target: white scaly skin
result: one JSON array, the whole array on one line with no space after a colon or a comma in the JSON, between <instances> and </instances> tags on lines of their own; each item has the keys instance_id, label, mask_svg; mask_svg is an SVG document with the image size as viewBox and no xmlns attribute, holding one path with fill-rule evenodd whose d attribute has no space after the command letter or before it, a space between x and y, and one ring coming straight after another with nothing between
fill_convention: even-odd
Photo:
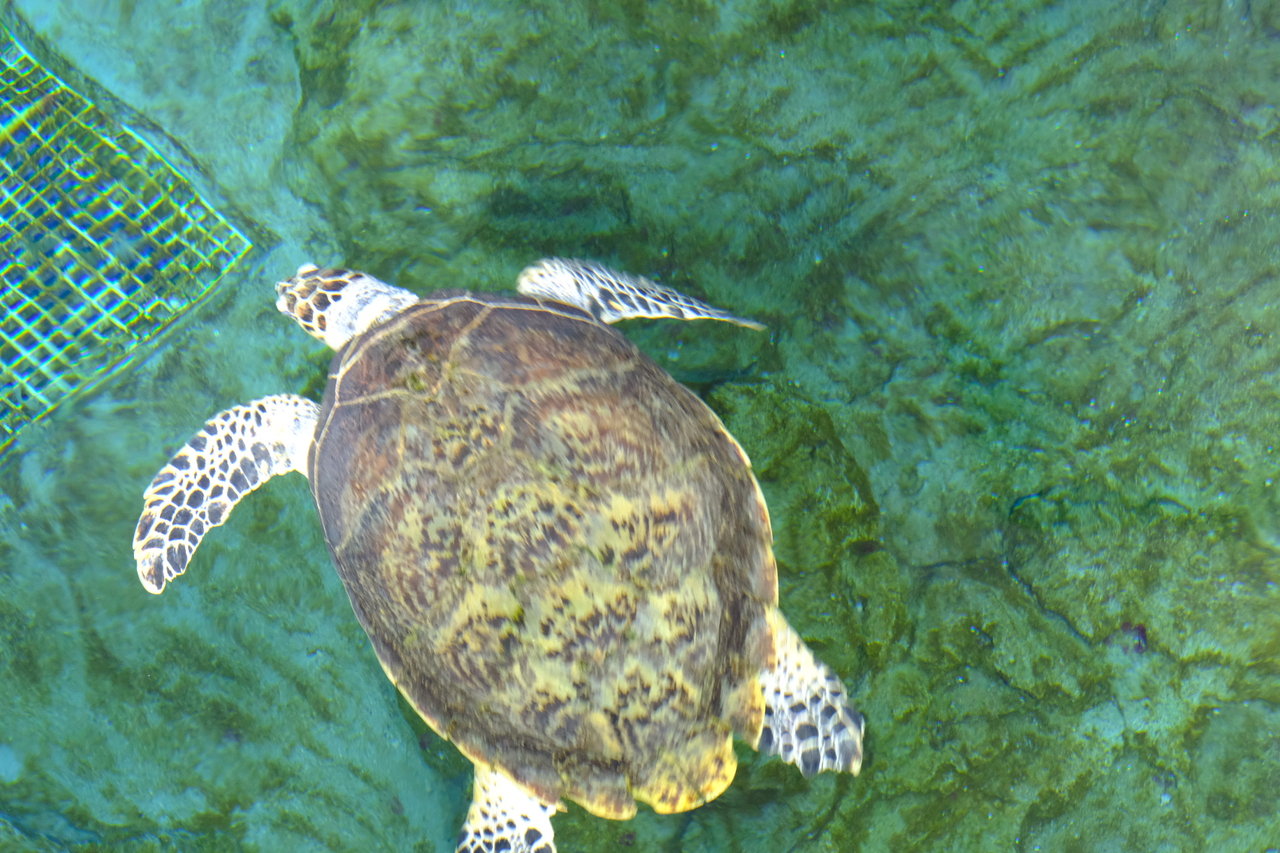
<instances>
[{"instance_id":1,"label":"white scaly skin","mask_svg":"<svg viewBox=\"0 0 1280 853\"><path fill-rule=\"evenodd\" d=\"M558 807L543 802L500 770L477 766L474 774L472 799L456 853L490 853L499 849L511 853L556 853L551 819Z\"/></svg>"},{"instance_id":2,"label":"white scaly skin","mask_svg":"<svg viewBox=\"0 0 1280 853\"><path fill-rule=\"evenodd\" d=\"M144 494L144 508L135 530L133 549L139 578L147 590L158 595L170 581L183 573L207 531L224 523L237 503L247 494L275 476L295 470L307 475L307 456L320 408L310 400L294 395L275 395L225 410L208 421L157 474Z\"/></svg>"},{"instance_id":3,"label":"white scaly skin","mask_svg":"<svg viewBox=\"0 0 1280 853\"><path fill-rule=\"evenodd\" d=\"M573 259L547 258L524 269L517 279L517 290L522 294L541 297L577 306L603 322L610 323L633 318L667 318L687 320L707 319L727 322L757 330L765 329L763 324L731 314L642 277L615 271L593 262Z\"/></svg>"}]
</instances>

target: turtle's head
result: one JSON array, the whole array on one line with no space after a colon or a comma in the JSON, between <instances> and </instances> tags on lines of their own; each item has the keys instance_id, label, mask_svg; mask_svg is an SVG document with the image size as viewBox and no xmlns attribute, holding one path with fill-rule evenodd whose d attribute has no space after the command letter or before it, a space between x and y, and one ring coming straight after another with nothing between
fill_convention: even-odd
<instances>
[{"instance_id":1,"label":"turtle's head","mask_svg":"<svg viewBox=\"0 0 1280 853\"><path fill-rule=\"evenodd\" d=\"M278 310L292 318L309 334L336 350L372 326L397 314L419 300L411 292L389 285L363 273L344 269L321 269L305 263L293 277L276 285Z\"/></svg>"}]
</instances>

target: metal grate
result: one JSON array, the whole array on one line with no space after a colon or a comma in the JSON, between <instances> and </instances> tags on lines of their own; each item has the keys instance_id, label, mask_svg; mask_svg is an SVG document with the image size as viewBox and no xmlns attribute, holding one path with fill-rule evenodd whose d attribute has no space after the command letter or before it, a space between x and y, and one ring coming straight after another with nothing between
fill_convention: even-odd
<instances>
[{"instance_id":1,"label":"metal grate","mask_svg":"<svg viewBox=\"0 0 1280 853\"><path fill-rule=\"evenodd\" d=\"M42 416L69 395L111 374L130 354L204 296L252 244L212 209L160 154L42 67L0 26L0 452L9 445L22 427Z\"/></svg>"}]
</instances>

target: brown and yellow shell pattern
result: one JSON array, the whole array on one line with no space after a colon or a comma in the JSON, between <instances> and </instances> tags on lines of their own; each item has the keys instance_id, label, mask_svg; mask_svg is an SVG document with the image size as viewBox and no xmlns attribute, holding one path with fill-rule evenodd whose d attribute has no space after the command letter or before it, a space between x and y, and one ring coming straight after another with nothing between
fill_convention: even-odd
<instances>
[{"instance_id":1,"label":"brown and yellow shell pattern","mask_svg":"<svg viewBox=\"0 0 1280 853\"><path fill-rule=\"evenodd\" d=\"M326 536L351 601L388 675L431 726L480 765L496 765L549 803L567 797L604 818L630 818L639 799L663 813L690 809L719 795L734 775L733 734L755 744L761 732L764 702L757 676L772 664L773 640L767 614L777 604L776 574L767 512L745 455L714 414L620 334L573 307L514 295L436 294L354 339L335 357L309 465Z\"/></svg>"}]
</instances>

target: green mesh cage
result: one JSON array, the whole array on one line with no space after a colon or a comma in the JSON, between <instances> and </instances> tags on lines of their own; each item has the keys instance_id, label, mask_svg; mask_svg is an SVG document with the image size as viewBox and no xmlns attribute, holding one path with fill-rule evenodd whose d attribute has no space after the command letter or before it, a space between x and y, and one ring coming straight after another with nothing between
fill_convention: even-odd
<instances>
[{"instance_id":1,"label":"green mesh cage","mask_svg":"<svg viewBox=\"0 0 1280 853\"><path fill-rule=\"evenodd\" d=\"M204 296L251 246L248 240L209 206L160 154L42 67L0 25L0 453L20 431L69 396L108 376L135 351Z\"/></svg>"}]
</instances>

